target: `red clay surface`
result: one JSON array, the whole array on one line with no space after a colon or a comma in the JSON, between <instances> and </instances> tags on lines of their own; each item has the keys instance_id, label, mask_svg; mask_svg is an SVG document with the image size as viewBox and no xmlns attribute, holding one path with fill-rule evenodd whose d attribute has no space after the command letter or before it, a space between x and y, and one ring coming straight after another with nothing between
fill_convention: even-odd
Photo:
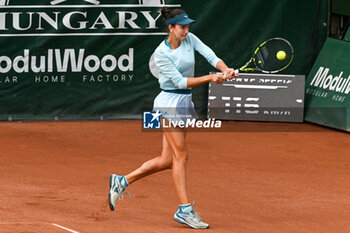
<instances>
[{"instance_id":1,"label":"red clay surface","mask_svg":"<svg viewBox=\"0 0 350 233\"><path fill-rule=\"evenodd\" d=\"M113 212L109 210L107 202L109 173L125 174L136 168L148 159L160 154L162 134L155 132L150 133L142 132L140 121L111 121L109 122L64 122L0 123L0 233L37 233L70 232L52 225L54 223L80 233L147 232L151 233L186 232L197 231L175 222L172 217L177 208L178 202L171 176L171 170L165 171L136 182L127 189L134 196L118 202L117 210ZM189 152L188 177L189 197L196 202L196 206L204 220L210 224L210 229L198 231L213 232L245 232L249 233L278 232L326 232L350 232L350 137L347 133L308 124L281 124L288 129L295 127L302 128L302 133L291 130L262 130L275 124L235 122L224 122L226 126L241 130L222 132L190 132L187 139Z\"/></svg>"}]
</instances>

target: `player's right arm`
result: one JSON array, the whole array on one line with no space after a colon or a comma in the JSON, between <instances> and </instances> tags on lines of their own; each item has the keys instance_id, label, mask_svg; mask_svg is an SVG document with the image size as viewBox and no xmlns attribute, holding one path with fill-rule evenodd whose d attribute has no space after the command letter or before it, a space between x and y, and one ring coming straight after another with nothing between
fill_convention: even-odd
<instances>
[{"instance_id":1,"label":"player's right arm","mask_svg":"<svg viewBox=\"0 0 350 233\"><path fill-rule=\"evenodd\" d=\"M181 89L185 89L201 85L210 82L218 83L222 83L227 77L221 74L213 74L197 77L183 77L181 74L176 68L169 58L161 51L156 51L155 56L154 55L155 62L160 72L171 80L177 88Z\"/></svg>"}]
</instances>

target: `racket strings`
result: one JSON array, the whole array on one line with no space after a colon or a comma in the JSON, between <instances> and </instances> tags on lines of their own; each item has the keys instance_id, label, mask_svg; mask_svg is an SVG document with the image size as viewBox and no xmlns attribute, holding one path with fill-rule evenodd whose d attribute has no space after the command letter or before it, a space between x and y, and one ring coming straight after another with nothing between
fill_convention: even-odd
<instances>
[{"instance_id":1,"label":"racket strings","mask_svg":"<svg viewBox=\"0 0 350 233\"><path fill-rule=\"evenodd\" d=\"M290 63L293 58L293 50L290 44L287 42L283 40L279 39L275 39L268 41L261 46L257 51L255 55L255 65L258 69L266 71L278 71L283 69L287 67ZM282 50L285 54L285 58L281 59L277 58L277 53Z\"/></svg>"}]
</instances>

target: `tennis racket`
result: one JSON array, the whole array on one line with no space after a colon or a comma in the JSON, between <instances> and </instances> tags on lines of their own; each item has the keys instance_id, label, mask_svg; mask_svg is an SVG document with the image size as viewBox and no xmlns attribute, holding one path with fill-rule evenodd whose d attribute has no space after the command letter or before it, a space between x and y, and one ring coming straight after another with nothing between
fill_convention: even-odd
<instances>
[{"instance_id":1,"label":"tennis racket","mask_svg":"<svg viewBox=\"0 0 350 233\"><path fill-rule=\"evenodd\" d=\"M255 51L253 55L249 61L235 72L244 71L242 72L259 71L265 73L276 73L281 71L287 68L291 63L293 59L294 55L294 51L292 46L290 42L285 39L281 38L271 38L262 43Z\"/></svg>"}]
</instances>

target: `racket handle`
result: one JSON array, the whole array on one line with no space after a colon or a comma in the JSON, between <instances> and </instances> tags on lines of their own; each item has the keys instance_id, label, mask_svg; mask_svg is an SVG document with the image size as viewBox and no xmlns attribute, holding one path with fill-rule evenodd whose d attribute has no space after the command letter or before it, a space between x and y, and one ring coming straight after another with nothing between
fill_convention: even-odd
<instances>
[{"instance_id":1,"label":"racket handle","mask_svg":"<svg viewBox=\"0 0 350 233\"><path fill-rule=\"evenodd\" d=\"M226 76L228 75L222 72L216 72L216 74L218 74Z\"/></svg>"},{"instance_id":2,"label":"racket handle","mask_svg":"<svg viewBox=\"0 0 350 233\"><path fill-rule=\"evenodd\" d=\"M235 69L235 71L234 69L235 73L239 73L239 69ZM221 75L227 76L227 75L221 72L218 72L218 74L223 74Z\"/></svg>"}]
</instances>

